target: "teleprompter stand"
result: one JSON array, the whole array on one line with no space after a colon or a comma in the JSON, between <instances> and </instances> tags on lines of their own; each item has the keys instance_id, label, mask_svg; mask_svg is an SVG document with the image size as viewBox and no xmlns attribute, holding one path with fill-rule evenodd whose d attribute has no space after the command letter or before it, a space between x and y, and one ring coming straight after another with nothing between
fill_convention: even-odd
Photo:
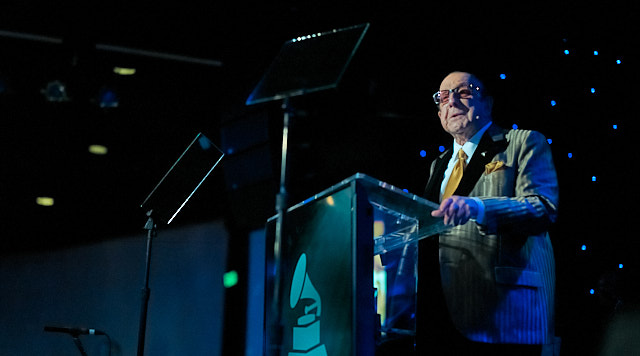
<instances>
[{"instance_id":1,"label":"teleprompter stand","mask_svg":"<svg viewBox=\"0 0 640 356\"><path fill-rule=\"evenodd\" d=\"M137 356L143 356L144 352L148 305L150 293L149 284L149 274L150 270L152 241L157 233L157 222L167 225L171 223L204 181L223 158L225 154L203 134L199 132L185 150L153 189L141 205L147 212L147 221L144 227L147 232L146 259L144 278L144 285L142 289L141 310L138 337Z\"/></svg>"},{"instance_id":2,"label":"teleprompter stand","mask_svg":"<svg viewBox=\"0 0 640 356\"><path fill-rule=\"evenodd\" d=\"M288 146L289 126L292 112L289 98L329 89L336 88L368 29L369 23L302 36L286 41L282 46L277 56L261 80L246 101L246 105L251 105L278 100L282 100L283 124L281 162L279 191L276 197L276 204L275 208L277 216L275 239L273 246L275 268L274 301L278 301L282 290L281 282L279 276L282 269L283 260L281 254L286 212L288 201L287 181L288 171ZM280 319L280 311L276 303L272 303L271 312L276 321ZM279 330L274 330L275 334L281 335ZM275 322L275 327L281 324Z\"/></svg>"}]
</instances>

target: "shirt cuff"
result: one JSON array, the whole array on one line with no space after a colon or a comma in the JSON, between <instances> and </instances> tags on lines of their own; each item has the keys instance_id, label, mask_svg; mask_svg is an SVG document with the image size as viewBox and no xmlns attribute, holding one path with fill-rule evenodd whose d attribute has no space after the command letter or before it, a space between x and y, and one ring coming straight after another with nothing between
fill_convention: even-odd
<instances>
[{"instance_id":1,"label":"shirt cuff","mask_svg":"<svg viewBox=\"0 0 640 356\"><path fill-rule=\"evenodd\" d=\"M485 206L481 199L480 199L476 197L469 197L472 199L476 202L478 207L478 211L476 216L475 219L478 224L483 225L485 221Z\"/></svg>"}]
</instances>

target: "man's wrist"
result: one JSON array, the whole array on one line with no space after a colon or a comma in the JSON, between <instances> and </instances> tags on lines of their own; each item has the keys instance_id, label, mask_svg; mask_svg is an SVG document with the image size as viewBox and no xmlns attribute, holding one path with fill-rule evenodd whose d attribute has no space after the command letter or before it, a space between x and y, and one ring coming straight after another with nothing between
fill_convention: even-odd
<instances>
[{"instance_id":1,"label":"man's wrist","mask_svg":"<svg viewBox=\"0 0 640 356\"><path fill-rule=\"evenodd\" d=\"M485 218L485 208L484 204L481 199L480 199L476 197L470 197L476 204L476 211L477 209L474 219L479 224L484 224Z\"/></svg>"}]
</instances>

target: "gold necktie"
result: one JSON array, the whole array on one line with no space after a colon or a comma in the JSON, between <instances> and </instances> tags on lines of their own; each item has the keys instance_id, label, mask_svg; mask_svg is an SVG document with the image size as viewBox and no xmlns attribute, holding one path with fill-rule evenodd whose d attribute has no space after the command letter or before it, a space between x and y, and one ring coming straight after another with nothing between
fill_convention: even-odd
<instances>
[{"instance_id":1,"label":"gold necktie","mask_svg":"<svg viewBox=\"0 0 640 356\"><path fill-rule=\"evenodd\" d=\"M446 199L451 196L456 189L462 177L464 169L465 169L467 156L465 152L461 148L458 152L458 160L454 166L448 182L446 186L442 198L442 202Z\"/></svg>"}]
</instances>

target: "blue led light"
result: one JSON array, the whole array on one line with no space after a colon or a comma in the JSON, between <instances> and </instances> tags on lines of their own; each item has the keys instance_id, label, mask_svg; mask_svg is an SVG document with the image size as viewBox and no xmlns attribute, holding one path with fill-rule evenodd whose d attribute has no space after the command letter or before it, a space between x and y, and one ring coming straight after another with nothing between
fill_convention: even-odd
<instances>
[{"instance_id":1,"label":"blue led light","mask_svg":"<svg viewBox=\"0 0 640 356\"><path fill-rule=\"evenodd\" d=\"M547 139L548 144L552 144L552 139Z\"/></svg>"},{"instance_id":2,"label":"blue led light","mask_svg":"<svg viewBox=\"0 0 640 356\"><path fill-rule=\"evenodd\" d=\"M557 102L555 100L551 100L550 102L551 106L556 106Z\"/></svg>"},{"instance_id":3,"label":"blue led light","mask_svg":"<svg viewBox=\"0 0 640 356\"><path fill-rule=\"evenodd\" d=\"M619 59L617 59L616 62L616 64L620 64L623 62Z\"/></svg>"},{"instance_id":4,"label":"blue led light","mask_svg":"<svg viewBox=\"0 0 640 356\"><path fill-rule=\"evenodd\" d=\"M514 130L517 129L518 129L518 125L517 124L513 124L512 127Z\"/></svg>"},{"instance_id":5,"label":"blue led light","mask_svg":"<svg viewBox=\"0 0 640 356\"><path fill-rule=\"evenodd\" d=\"M595 290L594 289L590 289L589 293L592 295L595 294Z\"/></svg>"},{"instance_id":6,"label":"blue led light","mask_svg":"<svg viewBox=\"0 0 640 356\"><path fill-rule=\"evenodd\" d=\"M599 55L599 53L596 49L595 51L594 49L593 54L595 56Z\"/></svg>"},{"instance_id":7,"label":"blue led light","mask_svg":"<svg viewBox=\"0 0 640 356\"><path fill-rule=\"evenodd\" d=\"M581 248L582 251L584 251L588 248L587 247L586 245L582 245Z\"/></svg>"},{"instance_id":8,"label":"blue led light","mask_svg":"<svg viewBox=\"0 0 640 356\"><path fill-rule=\"evenodd\" d=\"M613 126L612 126L614 130L617 130L618 129L618 125L617 124L613 124Z\"/></svg>"},{"instance_id":9,"label":"blue led light","mask_svg":"<svg viewBox=\"0 0 640 356\"><path fill-rule=\"evenodd\" d=\"M573 155L570 151L567 156L569 157L567 158L572 158L573 156Z\"/></svg>"},{"instance_id":10,"label":"blue led light","mask_svg":"<svg viewBox=\"0 0 640 356\"><path fill-rule=\"evenodd\" d=\"M426 158L426 152L425 150L421 150L419 154L420 154L420 156L424 158L425 156Z\"/></svg>"},{"instance_id":11,"label":"blue led light","mask_svg":"<svg viewBox=\"0 0 640 356\"><path fill-rule=\"evenodd\" d=\"M499 75L500 79L504 80L505 78L506 80L506 74L502 73L504 74L501 74Z\"/></svg>"},{"instance_id":12,"label":"blue led light","mask_svg":"<svg viewBox=\"0 0 640 356\"><path fill-rule=\"evenodd\" d=\"M595 88L591 87L593 88L590 89L591 93L595 93L596 89L595 91Z\"/></svg>"},{"instance_id":13,"label":"blue led light","mask_svg":"<svg viewBox=\"0 0 640 356\"><path fill-rule=\"evenodd\" d=\"M618 266L619 269L622 269L623 268L623 264L621 262Z\"/></svg>"},{"instance_id":14,"label":"blue led light","mask_svg":"<svg viewBox=\"0 0 640 356\"><path fill-rule=\"evenodd\" d=\"M119 102L117 94L112 90L105 87L100 89L98 96L98 103L101 108L113 108L119 106Z\"/></svg>"},{"instance_id":15,"label":"blue led light","mask_svg":"<svg viewBox=\"0 0 640 356\"><path fill-rule=\"evenodd\" d=\"M445 151L445 147L443 146L439 146L439 152L444 152Z\"/></svg>"},{"instance_id":16,"label":"blue led light","mask_svg":"<svg viewBox=\"0 0 640 356\"><path fill-rule=\"evenodd\" d=\"M597 180L596 176L592 176L591 178L592 182L595 182Z\"/></svg>"},{"instance_id":17,"label":"blue led light","mask_svg":"<svg viewBox=\"0 0 640 356\"><path fill-rule=\"evenodd\" d=\"M570 53L568 49L566 50L564 50L564 54L566 55L570 55L568 54Z\"/></svg>"}]
</instances>

